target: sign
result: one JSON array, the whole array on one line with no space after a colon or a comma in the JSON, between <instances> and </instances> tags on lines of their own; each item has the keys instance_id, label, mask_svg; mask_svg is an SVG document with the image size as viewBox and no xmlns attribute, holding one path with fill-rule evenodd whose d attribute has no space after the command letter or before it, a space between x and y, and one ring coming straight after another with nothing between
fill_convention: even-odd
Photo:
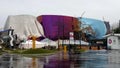
<instances>
[{"instance_id":1,"label":"sign","mask_svg":"<svg viewBox=\"0 0 120 68\"><path fill-rule=\"evenodd\" d=\"M74 33L72 32L70 32L70 44L74 44Z\"/></svg>"},{"instance_id":2,"label":"sign","mask_svg":"<svg viewBox=\"0 0 120 68\"><path fill-rule=\"evenodd\" d=\"M112 44L112 40L110 38L108 41L109 44Z\"/></svg>"},{"instance_id":3,"label":"sign","mask_svg":"<svg viewBox=\"0 0 120 68\"><path fill-rule=\"evenodd\" d=\"M74 33L72 32L70 32L70 40L74 40Z\"/></svg>"}]
</instances>

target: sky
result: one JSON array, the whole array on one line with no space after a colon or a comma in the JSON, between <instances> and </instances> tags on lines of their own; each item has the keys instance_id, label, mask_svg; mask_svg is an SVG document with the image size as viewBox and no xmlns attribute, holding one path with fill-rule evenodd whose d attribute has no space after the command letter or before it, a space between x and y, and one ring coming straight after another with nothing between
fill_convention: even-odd
<instances>
[{"instance_id":1,"label":"sky","mask_svg":"<svg viewBox=\"0 0 120 68\"><path fill-rule=\"evenodd\" d=\"M64 15L77 17L81 17L82 13L84 13L83 17L92 18L96 19L101 20L109 21L111 25L112 24L117 24L115 23L119 22L120 16L120 0L0 0L0 27L4 27L4 25L8 16L11 15L19 15L23 14L28 15L32 15L38 17L36 16L49 14L58 15Z\"/></svg>"}]
</instances>

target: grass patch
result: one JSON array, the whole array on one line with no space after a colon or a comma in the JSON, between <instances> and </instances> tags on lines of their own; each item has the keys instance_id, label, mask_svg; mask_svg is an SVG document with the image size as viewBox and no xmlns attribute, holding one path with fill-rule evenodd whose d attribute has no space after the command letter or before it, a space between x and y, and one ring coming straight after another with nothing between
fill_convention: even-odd
<instances>
[{"instance_id":1,"label":"grass patch","mask_svg":"<svg viewBox=\"0 0 120 68\"><path fill-rule=\"evenodd\" d=\"M54 53L58 51L56 50L52 50L37 48L39 49L28 49L22 50L18 49L16 50L12 50L11 53L22 54L39 54L50 53Z\"/></svg>"},{"instance_id":2,"label":"grass patch","mask_svg":"<svg viewBox=\"0 0 120 68\"><path fill-rule=\"evenodd\" d=\"M56 52L56 50L52 50L44 49L30 49L23 51L22 54L36 54L47 53L51 53Z\"/></svg>"},{"instance_id":3,"label":"grass patch","mask_svg":"<svg viewBox=\"0 0 120 68\"><path fill-rule=\"evenodd\" d=\"M76 48L75 53L81 53L86 51L83 49L77 49Z\"/></svg>"}]
</instances>

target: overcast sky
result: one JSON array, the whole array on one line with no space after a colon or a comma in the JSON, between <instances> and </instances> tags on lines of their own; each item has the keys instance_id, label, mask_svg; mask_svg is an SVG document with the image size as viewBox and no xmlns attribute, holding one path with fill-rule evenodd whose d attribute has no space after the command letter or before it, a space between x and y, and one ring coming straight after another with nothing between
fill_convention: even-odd
<instances>
[{"instance_id":1,"label":"overcast sky","mask_svg":"<svg viewBox=\"0 0 120 68\"><path fill-rule=\"evenodd\" d=\"M106 21L110 21L110 24L117 23L120 18L120 0L0 0L0 27L3 26L6 20L8 15L16 15L25 14L30 15L37 16L45 14L64 15L79 17L80 17L83 12L85 11L85 15L84 13L83 17L92 18L96 19L103 20L103 16Z\"/></svg>"}]
</instances>

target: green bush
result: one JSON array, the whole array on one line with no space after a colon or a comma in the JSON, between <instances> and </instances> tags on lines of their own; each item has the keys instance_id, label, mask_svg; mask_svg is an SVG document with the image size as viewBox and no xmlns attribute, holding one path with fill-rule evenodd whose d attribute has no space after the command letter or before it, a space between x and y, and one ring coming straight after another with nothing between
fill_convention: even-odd
<instances>
[{"instance_id":1,"label":"green bush","mask_svg":"<svg viewBox=\"0 0 120 68\"><path fill-rule=\"evenodd\" d=\"M114 33L120 33L120 28L116 28L115 30L114 28Z\"/></svg>"}]
</instances>

